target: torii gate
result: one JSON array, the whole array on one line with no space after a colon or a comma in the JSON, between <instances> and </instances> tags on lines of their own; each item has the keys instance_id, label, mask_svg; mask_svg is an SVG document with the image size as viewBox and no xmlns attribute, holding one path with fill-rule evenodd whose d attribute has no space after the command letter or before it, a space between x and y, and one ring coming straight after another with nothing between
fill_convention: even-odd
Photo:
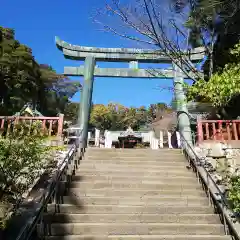
<instances>
[{"instance_id":1,"label":"torii gate","mask_svg":"<svg viewBox=\"0 0 240 240\"><path fill-rule=\"evenodd\" d=\"M85 60L84 66L76 67L64 67L64 75L69 76L84 76L84 82L81 97L78 123L81 129L83 129L82 138L83 149L87 146L88 126L92 96L94 76L99 77L109 77L132 78L155 78L174 79L174 89L178 115L178 125L179 131L184 137L188 143L192 145L192 140L190 124L183 86L184 78L188 78L176 64L173 64L170 58L158 51L141 49L123 48L106 48L86 47L75 45L73 45L63 41L56 37L55 41L57 46L63 53L65 58L73 60ZM173 65L173 70L162 70L158 71L149 69L138 69L138 63L172 63ZM100 68L96 67L96 61L107 62L129 62L129 68ZM195 49L190 53L190 58L193 63L201 60L204 58L204 53L201 48Z\"/></svg>"}]
</instances>

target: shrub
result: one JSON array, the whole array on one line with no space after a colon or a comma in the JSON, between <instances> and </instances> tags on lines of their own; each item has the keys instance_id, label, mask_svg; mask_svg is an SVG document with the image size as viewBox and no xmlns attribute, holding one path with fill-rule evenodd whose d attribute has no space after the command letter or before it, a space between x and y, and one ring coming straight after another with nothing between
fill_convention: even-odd
<instances>
[{"instance_id":1,"label":"shrub","mask_svg":"<svg viewBox=\"0 0 240 240\"><path fill-rule=\"evenodd\" d=\"M136 148L146 148L144 144L140 143L137 143L135 147Z\"/></svg>"},{"instance_id":2,"label":"shrub","mask_svg":"<svg viewBox=\"0 0 240 240\"><path fill-rule=\"evenodd\" d=\"M30 126L26 124L20 124L15 127L14 130L5 137L0 137L0 204L9 208L13 207L14 209L23 199L23 193L27 191L29 188L42 172L42 171L47 165L49 163L46 154L49 152L50 148L44 144L44 136L41 132L40 123L35 123ZM4 227L5 225L6 218L3 217L0 221L0 226ZM0 209L0 211L5 212L5 209Z\"/></svg>"},{"instance_id":3,"label":"shrub","mask_svg":"<svg viewBox=\"0 0 240 240\"><path fill-rule=\"evenodd\" d=\"M232 208L235 213L239 214L240 212L240 176L234 176L230 178L229 185L228 195L228 199L230 202Z\"/></svg>"}]
</instances>

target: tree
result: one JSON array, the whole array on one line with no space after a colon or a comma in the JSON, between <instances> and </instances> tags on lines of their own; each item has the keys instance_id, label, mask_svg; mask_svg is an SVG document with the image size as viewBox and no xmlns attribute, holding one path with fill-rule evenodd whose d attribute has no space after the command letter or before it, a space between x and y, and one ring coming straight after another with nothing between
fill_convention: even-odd
<instances>
[{"instance_id":1,"label":"tree","mask_svg":"<svg viewBox=\"0 0 240 240\"><path fill-rule=\"evenodd\" d=\"M147 124L152 122L155 118L155 113L160 114L164 111L170 111L170 109L165 103L151 104L149 108L146 109L144 106L138 108L132 107L127 108L120 104L114 103L109 103L107 106L100 104L93 105L93 108L91 114L90 120L90 124L95 127L102 130L110 130L114 131L128 129L126 128L130 127L134 130L139 130L143 126Z\"/></svg>"},{"instance_id":2,"label":"tree","mask_svg":"<svg viewBox=\"0 0 240 240\"><path fill-rule=\"evenodd\" d=\"M70 103L70 99L75 95L77 91L79 91L81 86L80 83L72 81L60 74L57 74L50 66L41 64L40 67L41 77L41 81L42 85L39 91L39 98L38 104L40 111L44 114L48 116L54 116L59 113L64 113L66 106Z\"/></svg>"},{"instance_id":3,"label":"tree","mask_svg":"<svg viewBox=\"0 0 240 240\"><path fill-rule=\"evenodd\" d=\"M232 99L240 94L240 43L235 46L235 48L229 52L232 56L236 59L238 59L238 63L232 63L226 64L224 69L220 72L215 73L208 82L201 80L188 89L188 97L190 100L195 99L198 97L201 97L203 101L207 101L211 102L215 106L220 108L227 106Z\"/></svg>"},{"instance_id":4,"label":"tree","mask_svg":"<svg viewBox=\"0 0 240 240\"><path fill-rule=\"evenodd\" d=\"M205 73L205 78L200 81L194 89L193 87L189 93L189 99L193 99L199 101L208 101L218 107L220 111L220 115L225 118L236 118L239 114L239 110L236 106L240 105L240 97L238 91L238 81L236 78L238 75L237 71L238 67L239 59L236 55L231 54L231 50L239 41L239 37L240 31L239 27L240 21L240 2L237 0L232 0L228 1L224 0L216 0L211 2L214 4L209 4L209 1L201 0L194 1L186 0L181 7L180 12L188 5L190 5L190 14L192 17L192 25L188 26L190 30L190 36L197 32L200 34L195 34L195 38L189 38L189 42L192 43L197 41L201 41L201 33L205 33L208 28L214 30L215 36L214 47L212 44L211 47L212 54L211 58L208 50L207 59L203 66L203 69ZM179 1L173 0L173 4ZM196 11L199 14L191 14ZM200 20L200 24L195 24ZM205 83L209 80L209 83ZM195 20L193 19L195 15Z\"/></svg>"},{"instance_id":5,"label":"tree","mask_svg":"<svg viewBox=\"0 0 240 240\"><path fill-rule=\"evenodd\" d=\"M77 123L79 108L79 103L73 102L69 102L65 107L63 114L64 112L64 120L72 122L72 124L76 124Z\"/></svg>"},{"instance_id":6,"label":"tree","mask_svg":"<svg viewBox=\"0 0 240 240\"><path fill-rule=\"evenodd\" d=\"M45 115L50 116L56 116L56 114L64 111L65 105L69 103L69 99L80 89L80 84L72 81L60 74L57 74L52 67L46 64L38 64L32 54L32 50L15 39L15 34L13 29L11 29L0 27L0 105L1 103L0 112L1 115L11 115L18 111L27 103L32 103L33 107L36 108Z\"/></svg>"},{"instance_id":7,"label":"tree","mask_svg":"<svg viewBox=\"0 0 240 240\"><path fill-rule=\"evenodd\" d=\"M166 112L172 111L173 110L169 107L168 107L166 103L158 103L156 104L151 104L149 108L148 109L148 122L152 122L154 120L158 117L163 115Z\"/></svg>"},{"instance_id":8,"label":"tree","mask_svg":"<svg viewBox=\"0 0 240 240\"><path fill-rule=\"evenodd\" d=\"M90 124L97 128L101 130L105 130L110 128L111 126L110 113L110 109L102 104L97 104L93 106L91 113L90 120Z\"/></svg>"},{"instance_id":9,"label":"tree","mask_svg":"<svg viewBox=\"0 0 240 240\"><path fill-rule=\"evenodd\" d=\"M231 1L223 0L172 0L172 3L175 8L175 11L183 13L186 9L189 9L189 17L185 24L185 25L189 30L189 43L195 47L204 45L206 49L207 60L204 66L204 71L208 80L214 72L219 71L219 68L223 69L225 65L233 60L233 57L229 58L229 49L234 47L234 45L238 43L240 31L238 27L240 22L239 11L240 13L240 2L237 0L229 0Z\"/></svg>"},{"instance_id":10,"label":"tree","mask_svg":"<svg viewBox=\"0 0 240 240\"><path fill-rule=\"evenodd\" d=\"M107 106L108 110L109 108L109 113L110 125L109 130L115 131L118 130L124 130L126 123L126 122L127 119L125 119L126 115L127 110L128 112L128 108L127 108L122 105L118 103L109 103Z\"/></svg>"},{"instance_id":11,"label":"tree","mask_svg":"<svg viewBox=\"0 0 240 240\"><path fill-rule=\"evenodd\" d=\"M36 96L36 84L36 79L38 79L41 73L38 71L37 64L34 60L32 54L31 49L26 46L21 44L16 40L14 38L14 32L12 29L8 29L0 27L0 82L1 86L0 90L1 112L8 114L10 114L18 109L26 102L30 99L34 102L33 96Z\"/></svg>"}]
</instances>

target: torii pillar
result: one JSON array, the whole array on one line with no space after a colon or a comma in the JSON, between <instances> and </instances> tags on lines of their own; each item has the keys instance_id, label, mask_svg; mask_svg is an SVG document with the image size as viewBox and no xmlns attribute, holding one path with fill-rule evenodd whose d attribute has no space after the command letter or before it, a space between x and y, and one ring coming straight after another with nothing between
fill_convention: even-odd
<instances>
[{"instance_id":1,"label":"torii pillar","mask_svg":"<svg viewBox=\"0 0 240 240\"><path fill-rule=\"evenodd\" d=\"M177 125L179 129L179 131L183 136L190 146L192 146L193 145L191 128L190 125L190 121L186 98L184 91L184 82L183 73L179 66L175 64L173 64L174 74L174 90L176 103L177 113Z\"/></svg>"},{"instance_id":2,"label":"torii pillar","mask_svg":"<svg viewBox=\"0 0 240 240\"><path fill-rule=\"evenodd\" d=\"M88 126L90 115L91 106L92 100L93 85L94 77L95 62L95 58L90 56L87 56L85 60L84 71L84 78L83 89L81 93L81 100L79 106L79 110L78 123L82 129L82 133L80 141L80 147L85 148L87 147L88 131Z\"/></svg>"}]
</instances>

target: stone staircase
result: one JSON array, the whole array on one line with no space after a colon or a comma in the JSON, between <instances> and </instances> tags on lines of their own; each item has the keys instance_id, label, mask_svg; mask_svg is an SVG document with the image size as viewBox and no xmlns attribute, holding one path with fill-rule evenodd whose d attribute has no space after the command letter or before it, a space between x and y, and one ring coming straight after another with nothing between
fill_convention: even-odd
<instances>
[{"instance_id":1,"label":"stone staircase","mask_svg":"<svg viewBox=\"0 0 240 240\"><path fill-rule=\"evenodd\" d=\"M201 186L197 181L196 177L192 170L187 168L187 162L179 150L162 149L158 150L131 149L127 150L109 149L93 149L89 148L74 177L67 194L62 199L63 203L57 207L53 204L48 204L48 214L45 216L50 223L51 236L47 236L46 240L99 240L108 239L137 240L141 239L148 240L156 239L163 240L230 240L232 237L224 235L224 228L209 202Z\"/></svg>"}]
</instances>

